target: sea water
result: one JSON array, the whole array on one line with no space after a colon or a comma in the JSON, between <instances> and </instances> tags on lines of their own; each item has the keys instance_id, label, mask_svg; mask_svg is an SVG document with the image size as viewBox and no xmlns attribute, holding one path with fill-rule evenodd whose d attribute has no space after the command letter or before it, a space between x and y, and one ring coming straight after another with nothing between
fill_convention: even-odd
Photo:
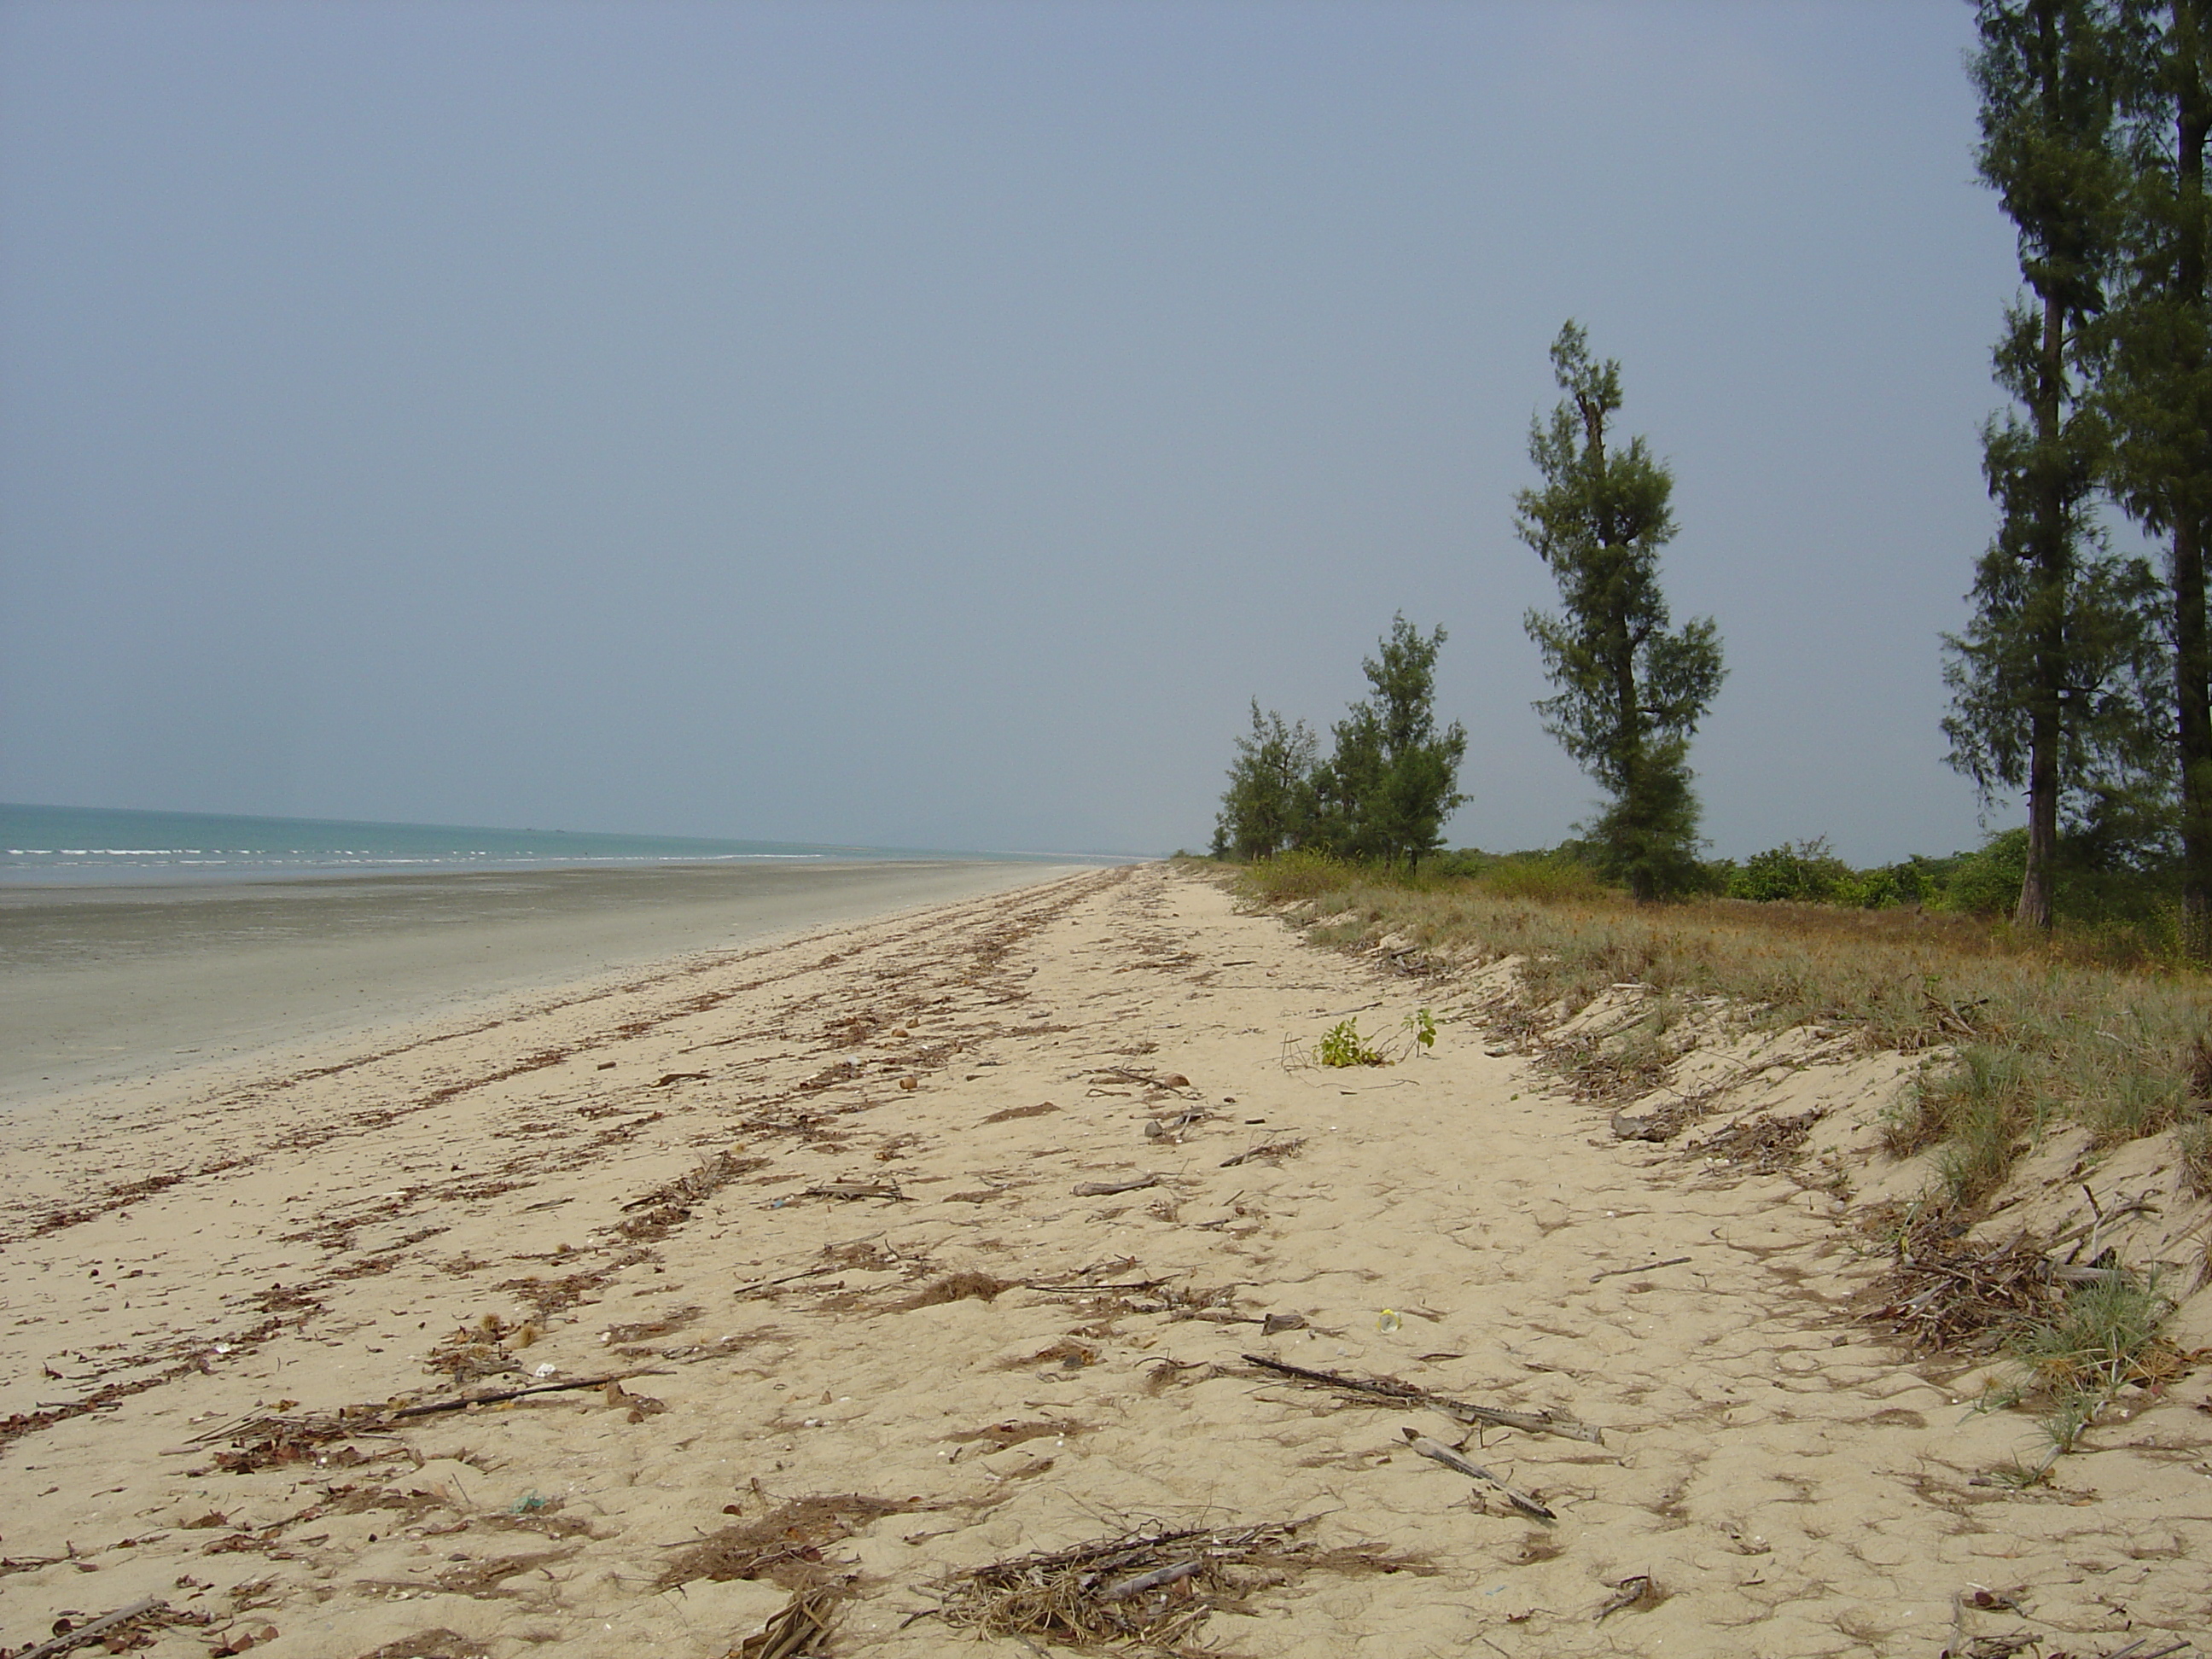
<instances>
[{"instance_id":1,"label":"sea water","mask_svg":"<svg viewBox=\"0 0 2212 1659\"><path fill-rule=\"evenodd\" d=\"M745 841L0 804L0 885L94 885L188 883L474 870L902 859L925 855L897 849Z\"/></svg>"}]
</instances>

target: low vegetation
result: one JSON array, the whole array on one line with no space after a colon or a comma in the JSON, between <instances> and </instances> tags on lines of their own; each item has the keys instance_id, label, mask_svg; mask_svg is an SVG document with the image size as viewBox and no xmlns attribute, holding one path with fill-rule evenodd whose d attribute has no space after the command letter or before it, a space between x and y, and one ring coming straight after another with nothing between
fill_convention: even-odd
<instances>
[{"instance_id":1,"label":"low vegetation","mask_svg":"<svg viewBox=\"0 0 2212 1659\"><path fill-rule=\"evenodd\" d=\"M1234 879L1243 897L1271 906L1305 905L1318 942L1346 944L1389 933L1417 951L1462 962L1519 957L1523 996L1531 1007L1580 1008L1610 987L1631 981L1649 987L1664 1004L1696 997L1724 997L1759 1024L1861 1029L1875 1044L1905 1052L1948 1051L1887 1125L1888 1145L1899 1156L1933 1149L1946 1203L1970 1209L2000 1186L2018 1155L2057 1124L2079 1124L2103 1147L2176 1128L2189 1179L2212 1182L2212 986L2138 933L2106 927L2062 928L2053 934L1959 911L1710 897L1655 908L1603 885L1571 850L1511 856L1443 854L1419 877L1296 853L1240 868Z\"/></svg>"},{"instance_id":2,"label":"low vegetation","mask_svg":"<svg viewBox=\"0 0 2212 1659\"><path fill-rule=\"evenodd\" d=\"M1922 1349L2008 1358L2012 1382L1992 1384L1985 1406L2030 1407L2048 1443L2045 1455L1987 1474L1989 1483L2035 1486L2123 1393L2161 1385L2187 1368L2187 1358L2160 1331L2176 1298L2091 1238L2063 1265L2029 1234L1984 1240L1973 1233L2023 1153L2063 1127L2103 1150L2171 1129L2185 1189L2212 1197L2212 983L2127 929L2038 929L1957 910L1721 896L1656 907L1603 885L1571 848L1538 855L1443 854L1421 878L1305 854L1285 854L1237 871L1236 890L1258 905L1299 908L1316 943L1349 945L1385 936L1402 963L1426 956L1463 966L1516 957L1522 1000L1532 1024L1556 1021L1629 981L1650 992L1648 1021L1584 1060L1577 1083L1597 1094L1644 1095L1662 1081L1674 1054L1664 1032L1699 1000L1720 1000L1755 1025L1857 1030L1880 1047L1929 1055L1918 1083L1893 1105L1883 1135L1893 1155L1930 1154L1931 1189L1910 1205L1887 1200L1895 1262L1882 1284L1892 1302L1875 1316ZM1838 864L1815 844L1746 862L1759 882ZM1323 1064L1372 1063L1350 1020L1322 1040ZM1741 1126L1753 1138L1803 1137L1817 1114ZM1930 885L1973 880L1971 860L1934 861ZM2212 1243L2197 1279L2212 1278ZM2099 1213L2099 1231L2126 1211Z\"/></svg>"}]
</instances>

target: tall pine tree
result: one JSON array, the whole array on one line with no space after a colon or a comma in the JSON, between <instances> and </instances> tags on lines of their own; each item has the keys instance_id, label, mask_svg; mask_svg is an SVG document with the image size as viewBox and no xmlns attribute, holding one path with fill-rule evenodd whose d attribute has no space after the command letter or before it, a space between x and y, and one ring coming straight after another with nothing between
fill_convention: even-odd
<instances>
[{"instance_id":1,"label":"tall pine tree","mask_svg":"<svg viewBox=\"0 0 2212 1659\"><path fill-rule=\"evenodd\" d=\"M1609 428L1622 404L1618 362L1591 360L1583 329L1570 319L1550 349L1563 398L1548 421L1532 423L1529 450L1544 484L1516 493L1516 532L1550 567L1561 591L1561 612L1528 611L1523 622L1557 692L1536 704L1547 731L1613 799L1589 830L1606 872L1645 901L1683 892L1696 878L1698 811L1687 761L1688 742L1724 677L1718 634L1711 618L1694 619L1675 631L1658 580L1659 551L1675 534L1670 470L1650 454L1642 436L1617 445Z\"/></svg>"},{"instance_id":2,"label":"tall pine tree","mask_svg":"<svg viewBox=\"0 0 2212 1659\"><path fill-rule=\"evenodd\" d=\"M2171 722L2180 795L2184 946L2198 960L2212 959L2212 629L2208 629L2206 560L2212 535L2212 295L2208 295L2208 245L2212 240L2204 179L2204 148L2212 121L2212 4L2206 0L2127 0L2122 8L2126 151L2130 176L2122 234L2124 259L2118 292L2103 331L2111 347L2104 401L2114 431L2112 489L2132 518L2166 544L2173 674Z\"/></svg>"},{"instance_id":3,"label":"tall pine tree","mask_svg":"<svg viewBox=\"0 0 2212 1659\"><path fill-rule=\"evenodd\" d=\"M2010 307L1994 357L1996 380L2015 402L1984 427L1985 478L2000 510L2000 530L1977 566L1969 628L1946 641L1952 712L1944 722L1953 767L1973 778L1988 803L2007 790L2026 789L2028 823L2027 864L2014 915L2022 925L2050 927L2062 827L2086 827L2139 808L2154 787L2160 757L2145 718L2146 694L2162 672L2159 639L2150 623L2155 584L2143 564L2106 551L2094 518L2108 447L2094 386L2100 318L2117 256L2124 190L2114 95L2127 59L2117 7L2106 0L1979 0L1973 75L1981 99L1978 170L2014 223L2026 295Z\"/></svg>"}]
</instances>

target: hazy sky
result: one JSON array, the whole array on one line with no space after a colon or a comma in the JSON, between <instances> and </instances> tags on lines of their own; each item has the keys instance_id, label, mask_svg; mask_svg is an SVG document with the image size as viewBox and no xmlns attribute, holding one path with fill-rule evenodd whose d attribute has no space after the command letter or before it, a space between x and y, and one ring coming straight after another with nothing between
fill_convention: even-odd
<instances>
[{"instance_id":1,"label":"hazy sky","mask_svg":"<svg viewBox=\"0 0 2212 1659\"><path fill-rule=\"evenodd\" d=\"M1575 3L8 3L0 5L0 799L960 847L1150 850L1203 845L1248 697L1324 724L1364 689L1358 665L1396 611L1449 628L1439 702L1471 732L1456 842L1496 848L1554 842L1594 799L1528 707L1545 689L1520 618L1552 588L1510 527L1531 416L1554 400L1546 348L1569 315L1625 368L1626 427L1674 463L1681 532L1665 567L1676 614L1717 617L1730 675L1694 752L1715 848L1730 854L1822 832L1861 861L1973 842L1972 793L1941 765L1939 653L1992 520L1978 468L1990 343L2015 281L2008 228L1973 179L1964 0Z\"/></svg>"}]
</instances>

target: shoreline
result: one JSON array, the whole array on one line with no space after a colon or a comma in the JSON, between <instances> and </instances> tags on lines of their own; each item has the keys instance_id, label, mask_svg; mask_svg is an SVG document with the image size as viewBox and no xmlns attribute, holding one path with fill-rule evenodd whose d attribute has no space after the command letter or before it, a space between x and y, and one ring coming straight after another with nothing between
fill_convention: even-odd
<instances>
[{"instance_id":1,"label":"shoreline","mask_svg":"<svg viewBox=\"0 0 2212 1659\"><path fill-rule=\"evenodd\" d=\"M149 1109L45 1134L0 1120L0 1498L8 1500L0 1644L156 1597L143 1630L154 1659L265 1649L270 1659L722 1659L806 1589L831 1595L838 1656L1028 1655L1023 1641L950 1629L933 1612L950 1576L1142 1526L1266 1528L1300 1519L1317 1556L1249 1582L1198 1634L1260 1659L1493 1650L1514 1659L1858 1652L1909 1659L2021 1632L2088 1654L2202 1624L2206 1376L2189 1374L2106 1424L2033 1488L1982 1478L2027 1450L2022 1414L1972 1409L1984 1362L1909 1352L1870 1312L1887 1261L1861 1231L1867 1206L1917 1189L1929 1169L1879 1154L1882 1117L1916 1064L1833 1033L1718 1030L1694 1055L1708 1128L1804 1121L1797 1164L1621 1139L1608 1115L1657 1105L1572 1095L1542 1056L1641 1019L1636 987L1618 987L1563 1024L1498 1026L1510 963L1465 970L1325 950L1197 877L1136 866L659 961L418 1037L399 1029L190 1097L149 1087ZM1310 1372L1390 1378L1506 1415L1464 1448L1548 1519L1407 1443L1470 1432L1415 1398L1351 1397L1252 1364L1249 1354ZM1384 1066L1325 1070L1304 1058L1339 1020L1382 1036L1426 1007L1442 1021L1436 1048ZM2131 1258L2191 1219L2179 1205L2112 1228ZM2093 1175L2100 1188L2163 1188L2139 1146ZM2063 1163L2027 1209L2080 1205ZM1848 1198L1825 1178L1832 1158L1860 1182Z\"/></svg>"},{"instance_id":2,"label":"shoreline","mask_svg":"<svg viewBox=\"0 0 2212 1659\"><path fill-rule=\"evenodd\" d=\"M1054 879L1069 867L987 860L920 860L386 873L273 881L0 887L0 1113L36 1110L105 1088L139 1089L168 1072L244 1065L398 1024L466 1014L506 999L692 951L721 949L788 932Z\"/></svg>"}]
</instances>

